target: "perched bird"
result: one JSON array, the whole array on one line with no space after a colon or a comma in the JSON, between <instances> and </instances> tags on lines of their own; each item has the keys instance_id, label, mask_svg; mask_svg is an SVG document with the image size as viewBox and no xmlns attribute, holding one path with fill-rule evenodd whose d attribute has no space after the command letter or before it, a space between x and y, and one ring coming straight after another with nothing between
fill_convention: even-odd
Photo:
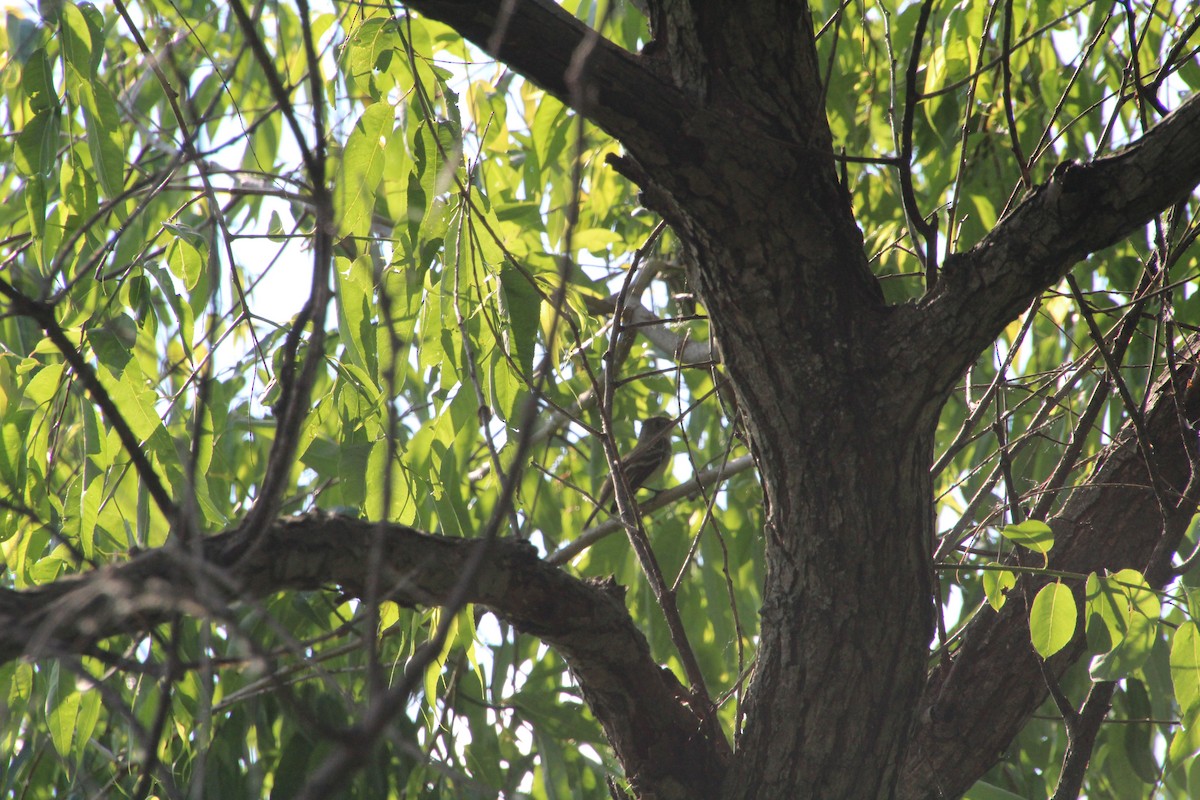
<instances>
[{"instance_id":1,"label":"perched bird","mask_svg":"<svg viewBox=\"0 0 1200 800\"><path fill-rule=\"evenodd\" d=\"M639 488L662 474L670 462L673 454L670 429L676 423L668 417L656 416L643 421L638 441L632 450L620 460L620 467L632 491L636 493ZM616 509L615 501L609 504L614 492L612 475L604 480L596 496L597 506L583 527L590 527L597 514L608 504L610 513Z\"/></svg>"}]
</instances>

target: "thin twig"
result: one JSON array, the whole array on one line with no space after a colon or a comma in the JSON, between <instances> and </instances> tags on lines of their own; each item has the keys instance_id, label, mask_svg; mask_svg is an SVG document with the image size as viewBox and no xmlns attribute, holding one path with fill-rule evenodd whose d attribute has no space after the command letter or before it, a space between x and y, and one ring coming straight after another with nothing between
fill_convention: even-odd
<instances>
[{"instance_id":1,"label":"thin twig","mask_svg":"<svg viewBox=\"0 0 1200 800\"><path fill-rule=\"evenodd\" d=\"M925 270L927 291L932 290L937 282L938 275L937 252L937 219L935 215L928 221L921 213L914 191L912 177L913 130L916 107L921 94L917 87L917 77L925 34L934 0L926 0L922 5L914 33L905 77L906 85L904 111L901 123L899 176L901 183L902 203L910 228L924 240L924 251L914 235L914 241Z\"/></svg>"},{"instance_id":2,"label":"thin twig","mask_svg":"<svg viewBox=\"0 0 1200 800\"><path fill-rule=\"evenodd\" d=\"M171 524L175 521L178 510L144 451L140 442L107 390L99 380L95 372L72 343L55 317L51 305L31 299L0 278L0 294L9 299L14 312L33 319L42 329L82 382L94 402L117 434L139 477L162 514Z\"/></svg>"}]
</instances>

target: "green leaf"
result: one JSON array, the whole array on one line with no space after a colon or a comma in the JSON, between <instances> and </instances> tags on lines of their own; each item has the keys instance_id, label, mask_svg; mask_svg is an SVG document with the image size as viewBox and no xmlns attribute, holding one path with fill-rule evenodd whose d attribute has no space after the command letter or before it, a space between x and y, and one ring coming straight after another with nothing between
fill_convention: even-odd
<instances>
[{"instance_id":1,"label":"green leaf","mask_svg":"<svg viewBox=\"0 0 1200 800\"><path fill-rule=\"evenodd\" d=\"M416 520L416 508L412 492L411 480L406 466L400 463L393 463L389 474L387 469L388 443L382 440L375 443L371 448L365 471L366 481L364 507L369 518L374 519L386 519L404 524L413 524ZM384 496L384 479L390 474L391 479L388 508L383 508Z\"/></svg>"},{"instance_id":2,"label":"green leaf","mask_svg":"<svg viewBox=\"0 0 1200 800\"><path fill-rule=\"evenodd\" d=\"M1030 630L1032 643L1035 649L1042 658L1048 658L1059 651L1069 643L1076 629L1077 613L1074 596L1069 587L1059 581L1047 585L1039 591L1032 604L1030 614Z\"/></svg>"},{"instance_id":3,"label":"green leaf","mask_svg":"<svg viewBox=\"0 0 1200 800\"><path fill-rule=\"evenodd\" d=\"M1011 541L1026 548L1042 554L1050 552L1054 543L1054 537L1051 528L1044 522L1033 520L1027 520L1020 523L1006 526L1000 529L1000 534Z\"/></svg>"},{"instance_id":4,"label":"green leaf","mask_svg":"<svg viewBox=\"0 0 1200 800\"><path fill-rule=\"evenodd\" d=\"M181 281L188 290L194 289L199 282L204 265L204 256L184 238L175 238L170 244L167 254L167 263L173 275Z\"/></svg>"},{"instance_id":5,"label":"green leaf","mask_svg":"<svg viewBox=\"0 0 1200 800\"><path fill-rule=\"evenodd\" d=\"M21 86L28 99L30 107L38 116L44 112L57 110L59 106L57 91L53 82L52 68L44 48L38 48L30 57L21 70Z\"/></svg>"},{"instance_id":6,"label":"green leaf","mask_svg":"<svg viewBox=\"0 0 1200 800\"><path fill-rule=\"evenodd\" d=\"M457 614L447 628L446 638L437 657L431 660L424 673L423 682L426 701L432 703L440 696L438 691L445 666L449 653L456 643L459 631L459 619ZM436 630L441 618L448 611L439 608L431 612L430 631Z\"/></svg>"},{"instance_id":7,"label":"green leaf","mask_svg":"<svg viewBox=\"0 0 1200 800\"><path fill-rule=\"evenodd\" d=\"M489 382L488 389L494 408L501 419L511 422L517 420L518 401L523 395L524 385L510 363L497 348L494 352L488 371Z\"/></svg>"},{"instance_id":8,"label":"green leaf","mask_svg":"<svg viewBox=\"0 0 1200 800\"><path fill-rule=\"evenodd\" d=\"M374 378L378 375L375 353L374 299L371 273L373 262L370 256L363 256L352 261L339 257L335 259L335 280L339 330L342 343L350 360Z\"/></svg>"},{"instance_id":9,"label":"green leaf","mask_svg":"<svg viewBox=\"0 0 1200 800\"><path fill-rule=\"evenodd\" d=\"M54 244L51 237L46 235L47 208L46 181L42 176L32 176L25 187L24 197L26 216L29 226L35 238L40 239L41 246L35 250L39 266L44 269L52 261L54 253Z\"/></svg>"},{"instance_id":10,"label":"green leaf","mask_svg":"<svg viewBox=\"0 0 1200 800\"><path fill-rule=\"evenodd\" d=\"M160 292L175 315L179 328L179 339L184 346L190 348L194 340L194 326L195 320L194 313L186 298L178 293L174 282L169 271L156 264L147 265L147 272L159 286ZM186 269L186 264L181 261L179 266Z\"/></svg>"},{"instance_id":11,"label":"green leaf","mask_svg":"<svg viewBox=\"0 0 1200 800\"><path fill-rule=\"evenodd\" d=\"M306 770L314 759L314 745L309 732L301 730L291 735L279 753L275 765L275 775L270 796L271 800L280 800L297 796L304 787Z\"/></svg>"},{"instance_id":12,"label":"green leaf","mask_svg":"<svg viewBox=\"0 0 1200 800\"><path fill-rule=\"evenodd\" d=\"M96 74L104 53L104 36L105 22L103 14L96 6L86 0L77 3L77 7L82 13L89 30L92 44L89 68L91 74Z\"/></svg>"},{"instance_id":13,"label":"green leaf","mask_svg":"<svg viewBox=\"0 0 1200 800\"><path fill-rule=\"evenodd\" d=\"M1123 640L1109 652L1093 658L1089 668L1089 674L1093 681L1104 681L1119 680L1131 674L1142 667L1150 656L1158 633L1158 620L1136 612L1131 617L1130 626Z\"/></svg>"},{"instance_id":14,"label":"green leaf","mask_svg":"<svg viewBox=\"0 0 1200 800\"><path fill-rule=\"evenodd\" d=\"M79 510L80 518L79 525L80 547L85 558L91 559L95 557L94 535L96 523L103 495L105 481L103 475L96 475L81 493Z\"/></svg>"},{"instance_id":15,"label":"green leaf","mask_svg":"<svg viewBox=\"0 0 1200 800\"><path fill-rule=\"evenodd\" d=\"M1016 584L1016 575L1011 571L993 568L982 570L982 582L988 602L995 611L999 611L1007 600L1006 592ZM1000 565L992 564L988 567L997 567Z\"/></svg>"},{"instance_id":16,"label":"green leaf","mask_svg":"<svg viewBox=\"0 0 1200 800\"><path fill-rule=\"evenodd\" d=\"M1173 638L1170 654L1170 669L1175 693L1175 697L1182 714L1186 715L1194 709L1200 706L1200 633L1195 622L1190 620L1179 626Z\"/></svg>"},{"instance_id":17,"label":"green leaf","mask_svg":"<svg viewBox=\"0 0 1200 800\"><path fill-rule=\"evenodd\" d=\"M76 763L81 763L88 748L92 746L91 738L99 720L102 707L100 690L92 688L77 693L79 700L79 708L76 720L75 747L74 755Z\"/></svg>"},{"instance_id":18,"label":"green leaf","mask_svg":"<svg viewBox=\"0 0 1200 800\"><path fill-rule=\"evenodd\" d=\"M1186 765L1192 762L1195 756L1200 753L1200 708L1192 708L1190 712L1181 715L1181 724L1177 727L1169 745L1166 762L1169 768L1174 765Z\"/></svg>"},{"instance_id":19,"label":"green leaf","mask_svg":"<svg viewBox=\"0 0 1200 800\"><path fill-rule=\"evenodd\" d=\"M541 298L526 276L514 267L505 265L500 271L500 279L502 287L503 310L511 324L508 343L510 353L515 356L518 365L526 375L532 375L541 310Z\"/></svg>"},{"instance_id":20,"label":"green leaf","mask_svg":"<svg viewBox=\"0 0 1200 800\"><path fill-rule=\"evenodd\" d=\"M572 244L574 248L590 251L598 255L604 255L610 247L622 243L622 238L613 231L593 228L591 229L574 231L572 238Z\"/></svg>"},{"instance_id":21,"label":"green leaf","mask_svg":"<svg viewBox=\"0 0 1200 800\"><path fill-rule=\"evenodd\" d=\"M377 191L386 165L386 149L396 119L392 107L386 103L377 103L368 107L356 122L348 138L343 152L341 169L336 176L335 211L340 236L365 237L370 233Z\"/></svg>"},{"instance_id":22,"label":"green leaf","mask_svg":"<svg viewBox=\"0 0 1200 800\"><path fill-rule=\"evenodd\" d=\"M1145 684L1129 677L1124 683L1124 691L1122 698L1126 707L1126 716L1131 720L1131 724L1122 726L1122 742L1125 754L1133 771L1143 783L1153 783L1159 778L1159 767L1153 751L1156 737L1150 723L1142 721L1152 717L1153 713Z\"/></svg>"},{"instance_id":23,"label":"green leaf","mask_svg":"<svg viewBox=\"0 0 1200 800\"><path fill-rule=\"evenodd\" d=\"M931 51L926 69L924 89L924 93L931 93L939 89L944 85L947 72L947 61L945 48L939 45Z\"/></svg>"},{"instance_id":24,"label":"green leaf","mask_svg":"<svg viewBox=\"0 0 1200 800\"><path fill-rule=\"evenodd\" d=\"M52 694L48 699L47 709L48 723L53 745L58 754L65 759L69 759L72 752L75 732L81 704L80 694L72 689L64 692L60 685L60 691ZM68 679L64 677L59 680L60 684Z\"/></svg>"},{"instance_id":25,"label":"green leaf","mask_svg":"<svg viewBox=\"0 0 1200 800\"><path fill-rule=\"evenodd\" d=\"M979 781L973 785L969 791L963 795L963 800L1024 800L1023 795L1018 795L983 781Z\"/></svg>"},{"instance_id":26,"label":"green leaf","mask_svg":"<svg viewBox=\"0 0 1200 800\"><path fill-rule=\"evenodd\" d=\"M39 113L27 122L17 138L17 148L13 150L13 163L19 172L27 176L41 175L46 178L54 173L54 167L58 164L59 134L59 109L49 109Z\"/></svg>"},{"instance_id":27,"label":"green leaf","mask_svg":"<svg viewBox=\"0 0 1200 800\"><path fill-rule=\"evenodd\" d=\"M1090 576L1087 587L1088 614L1098 616L1108 633L1110 656L1092 661L1093 678L1099 680L1103 675L1122 677L1143 663L1157 634L1157 621L1161 611L1161 604L1156 593L1150 588L1141 574L1135 570L1125 569L1113 575L1101 578Z\"/></svg>"},{"instance_id":28,"label":"green leaf","mask_svg":"<svg viewBox=\"0 0 1200 800\"><path fill-rule=\"evenodd\" d=\"M17 663L13 668L11 681L8 685L7 696L7 705L10 707L18 705L22 706L31 699L34 673L32 664L23 661Z\"/></svg>"},{"instance_id":29,"label":"green leaf","mask_svg":"<svg viewBox=\"0 0 1200 800\"><path fill-rule=\"evenodd\" d=\"M540 735L536 737L537 750L541 763L535 778L535 790L540 788L548 800L573 797L572 788L569 784L563 743L553 736Z\"/></svg>"},{"instance_id":30,"label":"green leaf","mask_svg":"<svg viewBox=\"0 0 1200 800\"><path fill-rule=\"evenodd\" d=\"M124 135L115 100L109 89L102 82L87 80L75 73L73 82L75 94L80 97L87 135L86 140L98 183L106 197L114 197L124 189L124 156L125 146Z\"/></svg>"},{"instance_id":31,"label":"green leaf","mask_svg":"<svg viewBox=\"0 0 1200 800\"><path fill-rule=\"evenodd\" d=\"M63 55L67 64L75 69L82 76L93 76L92 57L93 48L101 43L93 42L92 30L80 8L73 3L67 2L62 7L60 19L60 30Z\"/></svg>"},{"instance_id":32,"label":"green leaf","mask_svg":"<svg viewBox=\"0 0 1200 800\"><path fill-rule=\"evenodd\" d=\"M1122 589L1126 593L1131 611L1156 621L1161 612L1161 602L1157 593L1149 586L1144 577L1139 571L1132 569L1123 569L1106 578Z\"/></svg>"},{"instance_id":33,"label":"green leaf","mask_svg":"<svg viewBox=\"0 0 1200 800\"><path fill-rule=\"evenodd\" d=\"M52 363L38 370L34 376L25 387L25 397L36 406L40 406L46 403L61 390L63 383L65 364L61 363Z\"/></svg>"},{"instance_id":34,"label":"green leaf","mask_svg":"<svg viewBox=\"0 0 1200 800\"><path fill-rule=\"evenodd\" d=\"M1093 573L1088 576L1085 586L1085 607L1090 619L1099 619L1107 636L1107 645L1104 650L1109 650L1123 640L1128 630L1131 612L1128 592L1119 582L1108 577L1102 578Z\"/></svg>"}]
</instances>

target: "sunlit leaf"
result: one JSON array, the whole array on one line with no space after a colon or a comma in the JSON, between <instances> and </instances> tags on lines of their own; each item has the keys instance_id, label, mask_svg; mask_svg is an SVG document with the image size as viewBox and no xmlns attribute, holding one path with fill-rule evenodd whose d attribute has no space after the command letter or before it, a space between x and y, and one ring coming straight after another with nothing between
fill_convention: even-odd
<instances>
[{"instance_id":1,"label":"sunlit leaf","mask_svg":"<svg viewBox=\"0 0 1200 800\"><path fill-rule=\"evenodd\" d=\"M1016 583L1016 575L1010 571L998 569L987 569L982 572L982 580L989 605L996 611L1000 610L1007 598L1006 594Z\"/></svg>"},{"instance_id":2,"label":"sunlit leaf","mask_svg":"<svg viewBox=\"0 0 1200 800\"><path fill-rule=\"evenodd\" d=\"M1180 709L1184 716L1200 704L1200 633L1195 622L1189 620L1181 625L1176 631L1171 647L1170 664L1176 699Z\"/></svg>"},{"instance_id":3,"label":"sunlit leaf","mask_svg":"<svg viewBox=\"0 0 1200 800\"><path fill-rule=\"evenodd\" d=\"M81 704L81 695L75 691L63 691L60 686L60 691L48 700L47 719L52 742L59 755L65 759L69 759L72 753L77 721Z\"/></svg>"},{"instance_id":4,"label":"sunlit leaf","mask_svg":"<svg viewBox=\"0 0 1200 800\"><path fill-rule=\"evenodd\" d=\"M1046 554L1052 549L1054 542L1054 536L1050 526L1043 522L1035 520L1027 520L1023 522L1006 526L1000 529L1000 533L1006 538L1035 552Z\"/></svg>"},{"instance_id":5,"label":"sunlit leaf","mask_svg":"<svg viewBox=\"0 0 1200 800\"><path fill-rule=\"evenodd\" d=\"M38 176L46 177L50 175L58 161L57 152L59 141L59 115L56 109L48 109L40 112L28 122L17 138L16 142L14 164L19 171L29 177Z\"/></svg>"},{"instance_id":6,"label":"sunlit leaf","mask_svg":"<svg viewBox=\"0 0 1200 800\"><path fill-rule=\"evenodd\" d=\"M1069 643L1076 629L1077 614L1074 596L1069 587L1062 583L1056 582L1045 586L1036 594L1030 610L1030 626L1031 638L1035 649L1042 658L1048 658L1059 651Z\"/></svg>"},{"instance_id":7,"label":"sunlit leaf","mask_svg":"<svg viewBox=\"0 0 1200 800\"><path fill-rule=\"evenodd\" d=\"M339 233L344 236L364 237L369 233L375 206L375 196L385 168L387 147L394 121L394 113L388 104L378 103L368 107L356 122L346 142L342 157L342 168L336 182L335 205L339 218Z\"/></svg>"},{"instance_id":8,"label":"sunlit leaf","mask_svg":"<svg viewBox=\"0 0 1200 800\"><path fill-rule=\"evenodd\" d=\"M104 83L85 79L73 74L73 92L80 98L87 134L86 140L98 182L106 197L110 198L120 193L124 186L124 157L125 141L115 98Z\"/></svg>"}]
</instances>

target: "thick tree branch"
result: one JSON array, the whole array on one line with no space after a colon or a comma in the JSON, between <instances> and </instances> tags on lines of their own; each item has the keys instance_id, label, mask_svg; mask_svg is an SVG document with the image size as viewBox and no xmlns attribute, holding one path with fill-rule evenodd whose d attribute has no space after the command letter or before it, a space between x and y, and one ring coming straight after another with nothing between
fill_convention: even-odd
<instances>
[{"instance_id":1,"label":"thick tree branch","mask_svg":"<svg viewBox=\"0 0 1200 800\"><path fill-rule=\"evenodd\" d=\"M1180 427L1180 413L1190 427L1200 422L1200 381L1188 380L1198 372L1194 361L1181 364L1175 382L1167 374L1159 379L1145 413L1146 449L1154 451L1158 478L1167 486L1172 507L1164 520L1133 424L1125 425L1088 481L1073 493L1051 523L1057 541L1049 559L1048 569L1085 574L1095 571L1129 568L1145 571L1149 584L1160 588L1169 578L1169 562L1198 506L1189 449L1195 446L1195 432ZM985 773L1048 694L1029 635L1027 606L1019 598L1032 595L1048 580L1038 579L1009 591L1010 601L997 613L985 607L967 627L959 649L933 671L925 688L922 709L899 785L898 798L958 797ZM1056 680L1086 652L1082 624L1073 642L1045 665ZM1177 397L1173 385L1184 391Z\"/></svg>"},{"instance_id":2,"label":"thick tree branch","mask_svg":"<svg viewBox=\"0 0 1200 800\"><path fill-rule=\"evenodd\" d=\"M1187 196L1200 182L1200 95L1188 100L1138 141L1114 155L1085 164L1061 163L1050 180L1039 187L972 249L946 260L943 279L924 302L902 309L894 322L899 332L892 340L925 353L923 365L914 365L911 371L928 375L935 389L945 392L984 348L1044 290L1062 278L1077 261L1130 235L1157 214Z\"/></svg>"},{"instance_id":3,"label":"thick tree branch","mask_svg":"<svg viewBox=\"0 0 1200 800\"><path fill-rule=\"evenodd\" d=\"M665 137L679 138L685 120L695 112L690 103L651 65L652 61L618 47L549 0L406 0L405 6L448 25L490 55L501 60L611 133L642 158L658 161L678 153L677 142ZM573 87L570 76L578 73L583 85ZM580 58L587 59L585 64L573 63Z\"/></svg>"},{"instance_id":4,"label":"thick tree branch","mask_svg":"<svg viewBox=\"0 0 1200 800\"><path fill-rule=\"evenodd\" d=\"M498 540L475 585L469 588L469 601L486 606L521 630L554 646L570 667L587 702L602 725L640 795L705 798L721 783L728 747L720 733L705 726L674 674L658 665L622 603L623 589L612 583L587 583L541 561L529 544ZM78 653L110 636L142 632L177 613L204 616L206 605L249 600L288 590L314 590L335 585L351 596L362 591L372 540L380 524L320 513L277 521L264 532L261 546L240 561L228 555L232 531L200 541L202 559L172 546L146 552L127 562L27 591L0 590L0 664L16 658ZM451 595L477 541L439 537L396 525L387 526L383 582L387 598L405 605L439 605Z\"/></svg>"}]
</instances>

